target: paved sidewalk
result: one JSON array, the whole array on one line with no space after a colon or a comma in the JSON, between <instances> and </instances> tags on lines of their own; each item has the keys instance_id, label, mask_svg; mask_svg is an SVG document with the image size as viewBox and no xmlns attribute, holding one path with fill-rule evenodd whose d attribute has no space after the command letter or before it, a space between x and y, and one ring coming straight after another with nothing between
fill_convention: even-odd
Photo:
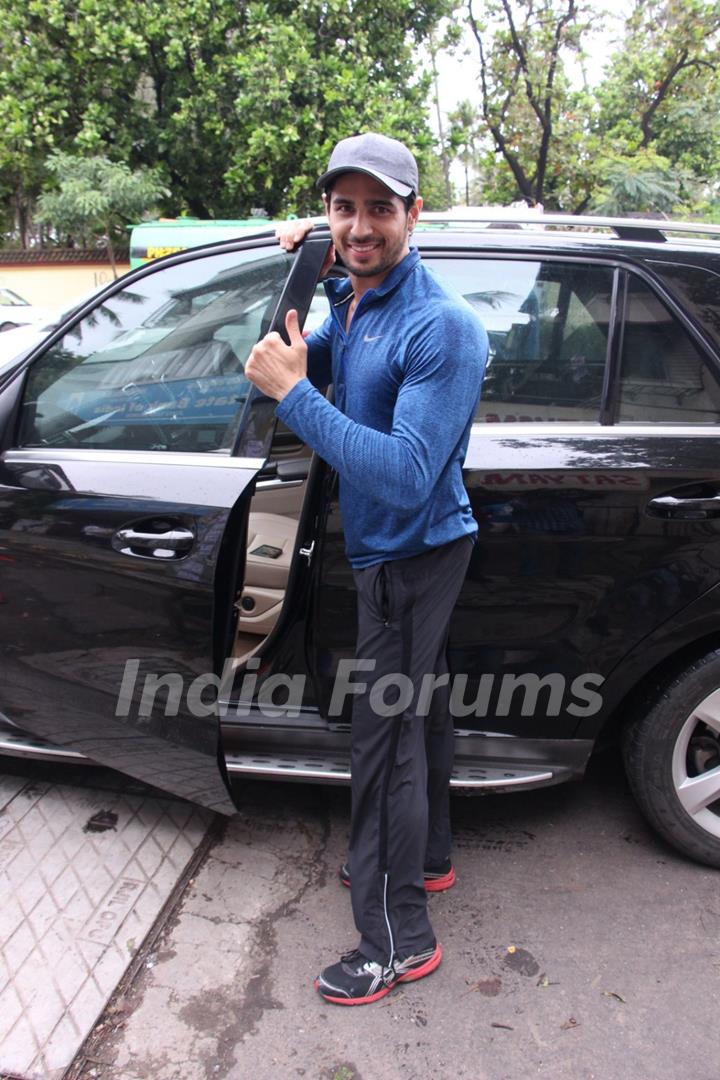
<instances>
[{"instance_id":1,"label":"paved sidewalk","mask_svg":"<svg viewBox=\"0 0 720 1080\"><path fill-rule=\"evenodd\" d=\"M82 785L47 780L48 768L0 774L0 1071L32 1080L61 1080L138 951L208 829L213 816L178 801L157 797L147 788L123 782L100 770L73 773ZM99 787L85 786L94 780Z\"/></svg>"},{"instance_id":2,"label":"paved sidewalk","mask_svg":"<svg viewBox=\"0 0 720 1080\"><path fill-rule=\"evenodd\" d=\"M445 955L443 966L428 979L401 987L373 1007L341 1008L325 1004L311 988L317 969L356 943L347 890L339 885L335 872L345 853L350 801L346 790L270 783L246 784L243 811L231 821L186 890L175 915L145 960L139 976L118 994L68 1075L68 1080L406 1080L628 1080L720 1080L720 1035L716 1018L720 994L720 908L717 873L678 857L651 835L633 805L615 759L607 759L583 783L509 797L453 800L458 885L430 899L433 921Z\"/></svg>"}]
</instances>

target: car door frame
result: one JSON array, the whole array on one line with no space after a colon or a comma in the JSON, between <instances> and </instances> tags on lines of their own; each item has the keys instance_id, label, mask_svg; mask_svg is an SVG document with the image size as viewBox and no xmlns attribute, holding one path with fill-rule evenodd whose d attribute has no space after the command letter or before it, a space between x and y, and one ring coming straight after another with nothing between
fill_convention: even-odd
<instances>
[{"instance_id":1,"label":"car door frame","mask_svg":"<svg viewBox=\"0 0 720 1080\"><path fill-rule=\"evenodd\" d=\"M131 709L124 719L128 738L123 737L122 725L109 733L98 730L116 719L97 716L98 738L89 738L88 724L62 726L52 717L39 725L36 717L26 726L35 735L166 790L226 814L235 812L220 742L220 723L217 708L204 718L204 738L186 724L152 724ZM212 480L225 485L226 495L214 497L219 508L229 498L223 533L232 515L235 536L244 537L255 479L264 464L272 438L275 402L253 389L245 401L231 454L221 457L153 451L153 464L175 466L174 475L180 476L177 466L210 466ZM173 255L127 274L75 311L0 382L0 460L23 471L23 459L63 457L62 451L14 447L27 371L82 319L122 289L167 267L189 263L211 256L267 247L268 237L255 237L251 240L225 242ZM285 315L291 307L298 309L302 326L330 243L329 238L321 236L303 245L290 267L271 316L260 332L278 331L284 336ZM92 451L81 450L65 452L66 465L76 469L91 465ZM259 415L263 423L254 427L262 432L262 440L254 439L255 454L248 456L245 433ZM134 466L132 451L107 451L107 464ZM218 631L217 611L213 609L209 630L212 638L205 646L216 663ZM238 543L234 558L238 585L242 582L245 553L242 543ZM158 498L157 475L146 483L148 498ZM216 534L213 551L218 552L221 546ZM240 482L234 499L231 484ZM225 622L219 632L221 638L227 630ZM54 711L48 701L48 715Z\"/></svg>"}]
</instances>

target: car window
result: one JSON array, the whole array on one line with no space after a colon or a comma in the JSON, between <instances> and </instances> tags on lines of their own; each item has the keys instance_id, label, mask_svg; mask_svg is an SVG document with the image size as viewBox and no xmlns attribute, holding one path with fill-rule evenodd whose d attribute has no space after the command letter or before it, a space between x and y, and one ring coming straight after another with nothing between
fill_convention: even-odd
<instances>
[{"instance_id":1,"label":"car window","mask_svg":"<svg viewBox=\"0 0 720 1080\"><path fill-rule=\"evenodd\" d=\"M304 325L304 330L307 332L315 330L324 323L329 313L329 307L326 293L323 285L320 281L316 287Z\"/></svg>"},{"instance_id":2,"label":"car window","mask_svg":"<svg viewBox=\"0 0 720 1080\"><path fill-rule=\"evenodd\" d=\"M690 266L682 263L671 263L659 261L652 261L651 265L654 271L659 274L681 300L683 305L700 324L712 340L716 348L720 348L720 274L705 267Z\"/></svg>"},{"instance_id":3,"label":"car window","mask_svg":"<svg viewBox=\"0 0 720 1080\"><path fill-rule=\"evenodd\" d=\"M684 327L648 285L633 274L629 279L620 374L618 415L618 422L717 423L720 419L720 388L707 363Z\"/></svg>"},{"instance_id":4,"label":"car window","mask_svg":"<svg viewBox=\"0 0 720 1080\"><path fill-rule=\"evenodd\" d=\"M449 279L472 306L484 324L489 336L489 358L476 420L483 422L541 421L598 421L607 351L613 272L611 268L547 261L496 259L461 260L427 259L437 273Z\"/></svg>"},{"instance_id":5,"label":"car window","mask_svg":"<svg viewBox=\"0 0 720 1080\"><path fill-rule=\"evenodd\" d=\"M268 255L255 250L203 257L170 267L160 267L104 300L30 367L23 397L19 445L186 451L212 451L230 448L249 384L244 375L244 364L270 313L289 270L291 258L275 249Z\"/></svg>"}]
</instances>

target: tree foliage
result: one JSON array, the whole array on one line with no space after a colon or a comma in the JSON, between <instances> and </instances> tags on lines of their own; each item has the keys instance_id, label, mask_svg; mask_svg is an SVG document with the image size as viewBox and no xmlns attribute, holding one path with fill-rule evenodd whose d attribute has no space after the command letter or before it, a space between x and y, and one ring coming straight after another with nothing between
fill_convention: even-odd
<instances>
[{"instance_id":1,"label":"tree foliage","mask_svg":"<svg viewBox=\"0 0 720 1080\"><path fill-rule=\"evenodd\" d=\"M289 210L308 212L320 208L312 183L325 164L332 145L339 138L367 127L406 138L426 164L433 155L426 110L428 80L416 62L417 50L450 5L444 0L131 0L0 0L4 31L0 69L0 109L6 121L0 134L0 194L12 208L21 233L44 179L46 158L54 151L106 156L131 166L157 167L170 191L167 212L189 211L199 216L241 216L260 204L271 214Z\"/></svg>"},{"instance_id":2,"label":"tree foliage","mask_svg":"<svg viewBox=\"0 0 720 1080\"><path fill-rule=\"evenodd\" d=\"M630 151L644 149L655 143L662 152L668 134L671 141L679 136L678 125L706 103L708 91L717 93L718 33L720 26L720 4L712 0L635 0L635 6L626 22L621 47L613 54L607 76L600 88L599 130ZM685 143L697 142L697 132L686 126Z\"/></svg>"},{"instance_id":3,"label":"tree foliage","mask_svg":"<svg viewBox=\"0 0 720 1080\"><path fill-rule=\"evenodd\" d=\"M447 142L451 152L461 163L464 171L465 197L466 205L470 204L470 176L471 170L477 158L477 145L482 136L476 109L470 99L464 99L458 103L457 107L448 115L449 127Z\"/></svg>"},{"instance_id":4,"label":"tree foliage","mask_svg":"<svg viewBox=\"0 0 720 1080\"><path fill-rule=\"evenodd\" d=\"M614 156L601 159L598 170L604 182L596 191L593 200L593 211L608 215L629 215L635 213L655 212L670 215L675 208L690 201L694 179L682 169L674 168L669 160L649 150L642 150L631 157Z\"/></svg>"},{"instance_id":5,"label":"tree foliage","mask_svg":"<svg viewBox=\"0 0 720 1080\"><path fill-rule=\"evenodd\" d=\"M419 156L423 192L430 208L447 205L449 161L455 155L466 170L466 195L473 201L506 203L518 199L564 210L621 207L628 211L720 210L720 0L633 0L619 43L598 86L589 88L580 77L589 30L603 17L588 0L455 0L456 22L441 21L454 5L448 0L114 0L0 0L4 32L0 47L0 228L29 242L37 197L51 176L47 163L58 152L154 169L168 192L162 211L209 217L244 216L260 205L271 215L319 210L314 184L336 139L369 127L405 139ZM440 153L428 126L429 95L437 90L437 55L465 29L479 76L445 126L439 109ZM419 57L427 46L427 72Z\"/></svg>"},{"instance_id":6,"label":"tree foliage","mask_svg":"<svg viewBox=\"0 0 720 1080\"><path fill-rule=\"evenodd\" d=\"M590 88L578 78L595 16L583 0L486 0L467 0L459 11L471 35L479 70L474 116L466 110L460 126L473 137L476 199L506 203L518 198L567 211L615 207L616 212L690 210L709 206L717 196L717 179L720 172L720 92L719 61L720 2L716 0L635 0L624 25L621 39L598 86ZM455 152L464 166L468 165L468 143L456 143Z\"/></svg>"},{"instance_id":7,"label":"tree foliage","mask_svg":"<svg viewBox=\"0 0 720 1080\"><path fill-rule=\"evenodd\" d=\"M131 170L123 163L112 162L102 156L78 157L59 151L50 156L47 166L58 187L42 194L38 201L37 219L51 226L57 234L68 235L84 246L90 246L98 236L104 239L114 271L113 241L120 238L127 240L126 226L142 219L168 193L154 173L146 169Z\"/></svg>"},{"instance_id":8,"label":"tree foliage","mask_svg":"<svg viewBox=\"0 0 720 1080\"><path fill-rule=\"evenodd\" d=\"M582 121L573 108L574 100L564 68L565 56L578 51L581 34L588 25L587 8L578 0L490 0L482 5L482 17L477 12L473 0L467 0L467 19L478 52L480 115L492 142L492 152L501 158L509 172L516 194L532 205L539 202L561 207L566 202L572 178L563 167L577 152Z\"/></svg>"},{"instance_id":9,"label":"tree foliage","mask_svg":"<svg viewBox=\"0 0 720 1080\"><path fill-rule=\"evenodd\" d=\"M620 183L617 168L607 178L618 181L618 196L622 202L632 187L632 176L639 184L634 208L666 211L673 206L692 206L705 186L705 198L712 197L711 188L720 168L720 99L719 62L720 3L715 0L638 0L627 22L621 48L615 52L599 90L595 134L600 147L610 147L615 159L624 159L625 180ZM674 199L669 197L668 184L674 186ZM656 186L657 195L648 200L649 193Z\"/></svg>"}]
</instances>

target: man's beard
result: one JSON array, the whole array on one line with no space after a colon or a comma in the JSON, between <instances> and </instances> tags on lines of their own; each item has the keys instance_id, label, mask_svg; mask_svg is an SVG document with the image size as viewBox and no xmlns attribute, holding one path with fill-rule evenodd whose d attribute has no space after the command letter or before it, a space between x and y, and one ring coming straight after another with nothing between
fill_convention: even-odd
<instances>
[{"instance_id":1,"label":"man's beard","mask_svg":"<svg viewBox=\"0 0 720 1080\"><path fill-rule=\"evenodd\" d=\"M402 259L404 250L407 240L407 236L400 240L389 251L386 246L381 249L382 256L379 262L373 265L361 265L356 267L350 253L344 261L349 272L358 278L375 277L386 273L393 269Z\"/></svg>"}]
</instances>

